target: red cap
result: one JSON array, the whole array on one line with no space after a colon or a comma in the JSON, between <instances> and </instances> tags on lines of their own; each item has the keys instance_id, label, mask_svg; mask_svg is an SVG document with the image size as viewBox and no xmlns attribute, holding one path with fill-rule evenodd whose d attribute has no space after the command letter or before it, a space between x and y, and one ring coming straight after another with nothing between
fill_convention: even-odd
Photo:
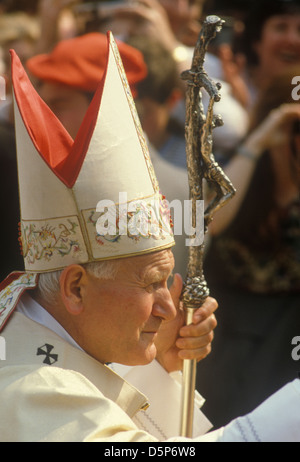
<instances>
[{"instance_id":1,"label":"red cap","mask_svg":"<svg viewBox=\"0 0 300 462\"><path fill-rule=\"evenodd\" d=\"M26 64L27 68L33 75L39 79L58 84L65 85L91 93L95 91L102 77L105 70L107 59L107 39L105 34L97 33L90 33L81 36L66 40L60 41L49 54L43 54L35 56L29 59ZM134 97L136 93L135 85L146 77L147 73L147 68L142 55L140 51L118 40L117 43L131 90Z\"/></svg>"}]
</instances>

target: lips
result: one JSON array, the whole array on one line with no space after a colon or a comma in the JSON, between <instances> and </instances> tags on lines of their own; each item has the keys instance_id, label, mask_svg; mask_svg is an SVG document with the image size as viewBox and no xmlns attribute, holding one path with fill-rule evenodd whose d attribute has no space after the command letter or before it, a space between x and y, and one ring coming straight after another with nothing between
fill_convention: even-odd
<instances>
[{"instance_id":1,"label":"lips","mask_svg":"<svg viewBox=\"0 0 300 462\"><path fill-rule=\"evenodd\" d=\"M158 318L155 323L153 319L151 323L150 323L145 324L142 329L141 332L143 334L155 335L157 334L159 330L161 325L161 322ZM152 326L151 324L156 324ZM149 327L148 325L149 324Z\"/></svg>"},{"instance_id":2,"label":"lips","mask_svg":"<svg viewBox=\"0 0 300 462\"><path fill-rule=\"evenodd\" d=\"M146 338L147 340L147 342L152 343L154 342L157 336L157 331L143 331L142 334L145 340Z\"/></svg>"}]
</instances>

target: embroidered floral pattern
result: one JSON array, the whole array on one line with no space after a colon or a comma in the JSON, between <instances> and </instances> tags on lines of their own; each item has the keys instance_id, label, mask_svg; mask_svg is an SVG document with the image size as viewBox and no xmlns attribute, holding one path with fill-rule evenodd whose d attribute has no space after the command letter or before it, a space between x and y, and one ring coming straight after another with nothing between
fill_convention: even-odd
<instances>
[{"instance_id":1,"label":"embroidered floral pattern","mask_svg":"<svg viewBox=\"0 0 300 462\"><path fill-rule=\"evenodd\" d=\"M65 257L71 255L73 256L81 252L83 247L81 233L78 231L79 225L77 217L71 217L63 219L55 219L47 220L47 222L29 222L23 221L21 224L21 236L23 255L28 265L33 264L37 261L49 261L53 256L58 257Z\"/></svg>"},{"instance_id":2,"label":"embroidered floral pattern","mask_svg":"<svg viewBox=\"0 0 300 462\"><path fill-rule=\"evenodd\" d=\"M122 236L126 236L135 242L139 242L143 239L163 240L172 235L172 223L170 214L170 210L164 196L159 195L159 199L137 200L119 208L117 207L108 208L105 212L99 213L94 210L84 211L89 213L85 217L86 222L93 225L94 229L93 233L97 244L105 245L105 242L116 243L121 242ZM107 223L106 232L100 233L98 231L97 223L100 218L104 217L103 221ZM108 222L115 226L109 227Z\"/></svg>"},{"instance_id":3,"label":"embroidered floral pattern","mask_svg":"<svg viewBox=\"0 0 300 462\"><path fill-rule=\"evenodd\" d=\"M37 279L38 275L36 274L24 273L17 279L12 282L1 291L0 296L0 331L7 319L14 309L21 295L26 289L35 287L37 283Z\"/></svg>"}]
</instances>

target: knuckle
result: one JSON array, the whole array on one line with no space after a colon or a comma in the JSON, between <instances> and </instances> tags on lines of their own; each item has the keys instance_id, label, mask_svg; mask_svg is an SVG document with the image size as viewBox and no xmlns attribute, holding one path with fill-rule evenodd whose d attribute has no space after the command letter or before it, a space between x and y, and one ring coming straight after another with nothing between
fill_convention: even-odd
<instances>
[{"instance_id":1,"label":"knuckle","mask_svg":"<svg viewBox=\"0 0 300 462\"><path fill-rule=\"evenodd\" d=\"M211 343L213 341L214 337L214 332L210 332L208 336L209 343Z\"/></svg>"},{"instance_id":2,"label":"knuckle","mask_svg":"<svg viewBox=\"0 0 300 462\"><path fill-rule=\"evenodd\" d=\"M208 320L207 325L207 329L208 333L214 330L217 326L217 321L215 316L213 315L211 315Z\"/></svg>"},{"instance_id":3,"label":"knuckle","mask_svg":"<svg viewBox=\"0 0 300 462\"><path fill-rule=\"evenodd\" d=\"M217 320L215 316L213 315L212 314L211 321L211 328L214 329L216 328L218 323L217 324Z\"/></svg>"},{"instance_id":4,"label":"knuckle","mask_svg":"<svg viewBox=\"0 0 300 462\"><path fill-rule=\"evenodd\" d=\"M198 343L198 344L200 347L205 348L212 343L212 342L214 338L214 334L215 333L211 332L202 337L201 342Z\"/></svg>"},{"instance_id":5,"label":"knuckle","mask_svg":"<svg viewBox=\"0 0 300 462\"><path fill-rule=\"evenodd\" d=\"M201 354L198 359L199 361L205 358L210 354L212 349L211 344L208 344L206 347L201 350Z\"/></svg>"},{"instance_id":6,"label":"knuckle","mask_svg":"<svg viewBox=\"0 0 300 462\"><path fill-rule=\"evenodd\" d=\"M205 357L209 355L211 353L212 349L212 347L210 343L206 348Z\"/></svg>"},{"instance_id":7,"label":"knuckle","mask_svg":"<svg viewBox=\"0 0 300 462\"><path fill-rule=\"evenodd\" d=\"M218 303L216 299L212 297L210 297L210 303L212 308L214 309L218 308Z\"/></svg>"}]
</instances>

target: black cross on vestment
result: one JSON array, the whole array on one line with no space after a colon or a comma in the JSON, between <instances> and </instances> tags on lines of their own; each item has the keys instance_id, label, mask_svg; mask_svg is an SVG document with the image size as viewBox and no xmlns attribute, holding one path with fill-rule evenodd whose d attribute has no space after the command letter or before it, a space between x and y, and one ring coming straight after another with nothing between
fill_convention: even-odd
<instances>
[{"instance_id":1,"label":"black cross on vestment","mask_svg":"<svg viewBox=\"0 0 300 462\"><path fill-rule=\"evenodd\" d=\"M54 348L54 346L47 344L46 344L41 347L38 348L37 351L36 355L38 356L41 355L45 355L45 358L43 362L44 364L51 365L57 362L58 360L58 355L56 354L50 354L51 352Z\"/></svg>"}]
</instances>

